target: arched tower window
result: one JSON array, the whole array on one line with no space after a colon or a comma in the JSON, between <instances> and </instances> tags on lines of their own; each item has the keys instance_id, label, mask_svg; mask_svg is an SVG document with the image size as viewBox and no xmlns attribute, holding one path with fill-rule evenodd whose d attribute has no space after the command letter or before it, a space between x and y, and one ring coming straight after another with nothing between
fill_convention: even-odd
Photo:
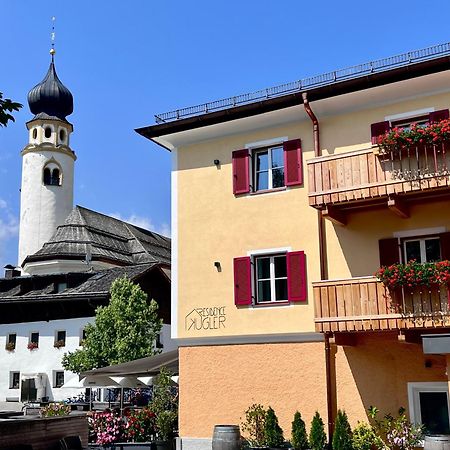
<instances>
[{"instance_id":1,"label":"arched tower window","mask_svg":"<svg viewBox=\"0 0 450 450\"><path fill-rule=\"evenodd\" d=\"M43 179L44 185L50 185L51 183L51 172L49 168L47 166L44 170Z\"/></svg>"},{"instance_id":2,"label":"arched tower window","mask_svg":"<svg viewBox=\"0 0 450 450\"><path fill-rule=\"evenodd\" d=\"M37 137L37 128L34 128L32 134L33 139L36 139Z\"/></svg>"},{"instance_id":3,"label":"arched tower window","mask_svg":"<svg viewBox=\"0 0 450 450\"><path fill-rule=\"evenodd\" d=\"M50 138L52 133L52 129L49 127L45 127L44 132L45 138Z\"/></svg>"},{"instance_id":4,"label":"arched tower window","mask_svg":"<svg viewBox=\"0 0 450 450\"><path fill-rule=\"evenodd\" d=\"M50 161L45 165L43 172L43 184L53 186L62 186L62 174L61 170L59 166L56 162Z\"/></svg>"}]
</instances>

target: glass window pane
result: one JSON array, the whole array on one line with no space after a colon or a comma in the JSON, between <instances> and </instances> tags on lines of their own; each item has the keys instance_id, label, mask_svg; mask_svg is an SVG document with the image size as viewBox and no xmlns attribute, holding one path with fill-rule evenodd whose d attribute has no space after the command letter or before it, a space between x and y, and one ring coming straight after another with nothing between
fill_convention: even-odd
<instances>
[{"instance_id":1,"label":"glass window pane","mask_svg":"<svg viewBox=\"0 0 450 450\"><path fill-rule=\"evenodd\" d=\"M282 279L278 280L275 280L275 288L276 300L278 301L285 300L285 302L288 298L287 291L287 279Z\"/></svg>"},{"instance_id":2,"label":"glass window pane","mask_svg":"<svg viewBox=\"0 0 450 450\"><path fill-rule=\"evenodd\" d=\"M265 152L257 152L256 155L256 171L268 170L268 153L267 151Z\"/></svg>"},{"instance_id":3,"label":"glass window pane","mask_svg":"<svg viewBox=\"0 0 450 450\"><path fill-rule=\"evenodd\" d=\"M270 277L270 258L259 258L256 260L257 264L257 278L258 280L263 279L269 279Z\"/></svg>"},{"instance_id":4,"label":"glass window pane","mask_svg":"<svg viewBox=\"0 0 450 450\"><path fill-rule=\"evenodd\" d=\"M276 168L283 167L284 165L284 155L283 148L281 147L276 147L278 148L274 148L271 150L272 164L272 168Z\"/></svg>"},{"instance_id":5,"label":"glass window pane","mask_svg":"<svg viewBox=\"0 0 450 450\"><path fill-rule=\"evenodd\" d=\"M450 434L449 423L449 416L447 400L447 394L444 392L420 392L419 395L422 424L424 424L426 429L426 434Z\"/></svg>"},{"instance_id":6,"label":"glass window pane","mask_svg":"<svg viewBox=\"0 0 450 450\"><path fill-rule=\"evenodd\" d=\"M421 261L420 246L420 241L418 240L416 241L409 241L405 242L406 256L406 261L415 260L418 262L423 262Z\"/></svg>"},{"instance_id":7,"label":"glass window pane","mask_svg":"<svg viewBox=\"0 0 450 450\"><path fill-rule=\"evenodd\" d=\"M426 256L426 258L427 262L431 262L438 261L441 259L440 252L440 241L439 237L434 239L429 239L425 240Z\"/></svg>"},{"instance_id":8,"label":"glass window pane","mask_svg":"<svg viewBox=\"0 0 450 450\"><path fill-rule=\"evenodd\" d=\"M285 185L284 178L284 168L279 168L277 169L273 169L272 172L272 186L273 188L282 187Z\"/></svg>"},{"instance_id":9,"label":"glass window pane","mask_svg":"<svg viewBox=\"0 0 450 450\"><path fill-rule=\"evenodd\" d=\"M268 281L258 281L258 292L257 301L260 302L264 302L271 301L271 293L270 280L266 280Z\"/></svg>"},{"instance_id":10,"label":"glass window pane","mask_svg":"<svg viewBox=\"0 0 450 450\"><path fill-rule=\"evenodd\" d=\"M39 341L39 333L31 333L31 337L30 341L37 344Z\"/></svg>"},{"instance_id":11,"label":"glass window pane","mask_svg":"<svg viewBox=\"0 0 450 450\"><path fill-rule=\"evenodd\" d=\"M263 190L268 189L268 172L261 172L256 174L256 190Z\"/></svg>"},{"instance_id":12,"label":"glass window pane","mask_svg":"<svg viewBox=\"0 0 450 450\"><path fill-rule=\"evenodd\" d=\"M285 277L287 276L286 257L287 256L278 256L274 258L275 270L275 278Z\"/></svg>"}]
</instances>

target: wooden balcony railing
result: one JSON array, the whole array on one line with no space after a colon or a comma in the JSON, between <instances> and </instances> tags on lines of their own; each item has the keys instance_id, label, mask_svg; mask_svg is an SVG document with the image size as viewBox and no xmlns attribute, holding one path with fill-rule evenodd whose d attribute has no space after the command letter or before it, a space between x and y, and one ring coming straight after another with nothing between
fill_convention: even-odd
<instances>
[{"instance_id":1,"label":"wooden balcony railing","mask_svg":"<svg viewBox=\"0 0 450 450\"><path fill-rule=\"evenodd\" d=\"M446 144L411 147L395 153L377 154L377 148L373 148L329 156L314 158L308 161L309 193L310 206L320 209L343 209L364 204L374 204L386 202L392 198L429 195L435 191L447 188L450 183L450 144Z\"/></svg>"},{"instance_id":2,"label":"wooden balcony railing","mask_svg":"<svg viewBox=\"0 0 450 450\"><path fill-rule=\"evenodd\" d=\"M388 289L374 277L363 277L344 280L328 280L313 283L316 331L320 332L396 330L418 328L438 328L450 326L449 290L447 286Z\"/></svg>"}]
</instances>

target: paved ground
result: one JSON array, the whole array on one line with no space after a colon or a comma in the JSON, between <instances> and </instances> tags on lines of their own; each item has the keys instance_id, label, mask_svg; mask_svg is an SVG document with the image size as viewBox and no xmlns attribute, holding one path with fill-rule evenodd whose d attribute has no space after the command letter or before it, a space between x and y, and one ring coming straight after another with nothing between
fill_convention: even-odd
<instances>
[{"instance_id":1,"label":"paved ground","mask_svg":"<svg viewBox=\"0 0 450 450\"><path fill-rule=\"evenodd\" d=\"M19 402L0 402L0 411L21 411L23 404Z\"/></svg>"}]
</instances>

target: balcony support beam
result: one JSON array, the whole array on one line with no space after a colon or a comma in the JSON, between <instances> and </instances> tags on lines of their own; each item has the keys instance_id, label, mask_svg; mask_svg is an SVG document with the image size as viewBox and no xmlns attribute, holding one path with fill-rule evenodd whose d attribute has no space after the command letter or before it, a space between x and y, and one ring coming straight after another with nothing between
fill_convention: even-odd
<instances>
[{"instance_id":1,"label":"balcony support beam","mask_svg":"<svg viewBox=\"0 0 450 450\"><path fill-rule=\"evenodd\" d=\"M396 196L388 199L388 208L393 212L400 217L405 219L410 217L410 213L409 208L406 202L405 201L400 199Z\"/></svg>"},{"instance_id":2,"label":"balcony support beam","mask_svg":"<svg viewBox=\"0 0 450 450\"><path fill-rule=\"evenodd\" d=\"M348 346L353 347L357 345L357 337L355 333L335 333L334 336L334 341L335 345L340 346Z\"/></svg>"},{"instance_id":3,"label":"balcony support beam","mask_svg":"<svg viewBox=\"0 0 450 450\"><path fill-rule=\"evenodd\" d=\"M345 214L341 211L336 210L333 206L329 206L322 211L322 216L327 219L331 221L333 223L340 226L345 226L347 223L347 218Z\"/></svg>"}]
</instances>

